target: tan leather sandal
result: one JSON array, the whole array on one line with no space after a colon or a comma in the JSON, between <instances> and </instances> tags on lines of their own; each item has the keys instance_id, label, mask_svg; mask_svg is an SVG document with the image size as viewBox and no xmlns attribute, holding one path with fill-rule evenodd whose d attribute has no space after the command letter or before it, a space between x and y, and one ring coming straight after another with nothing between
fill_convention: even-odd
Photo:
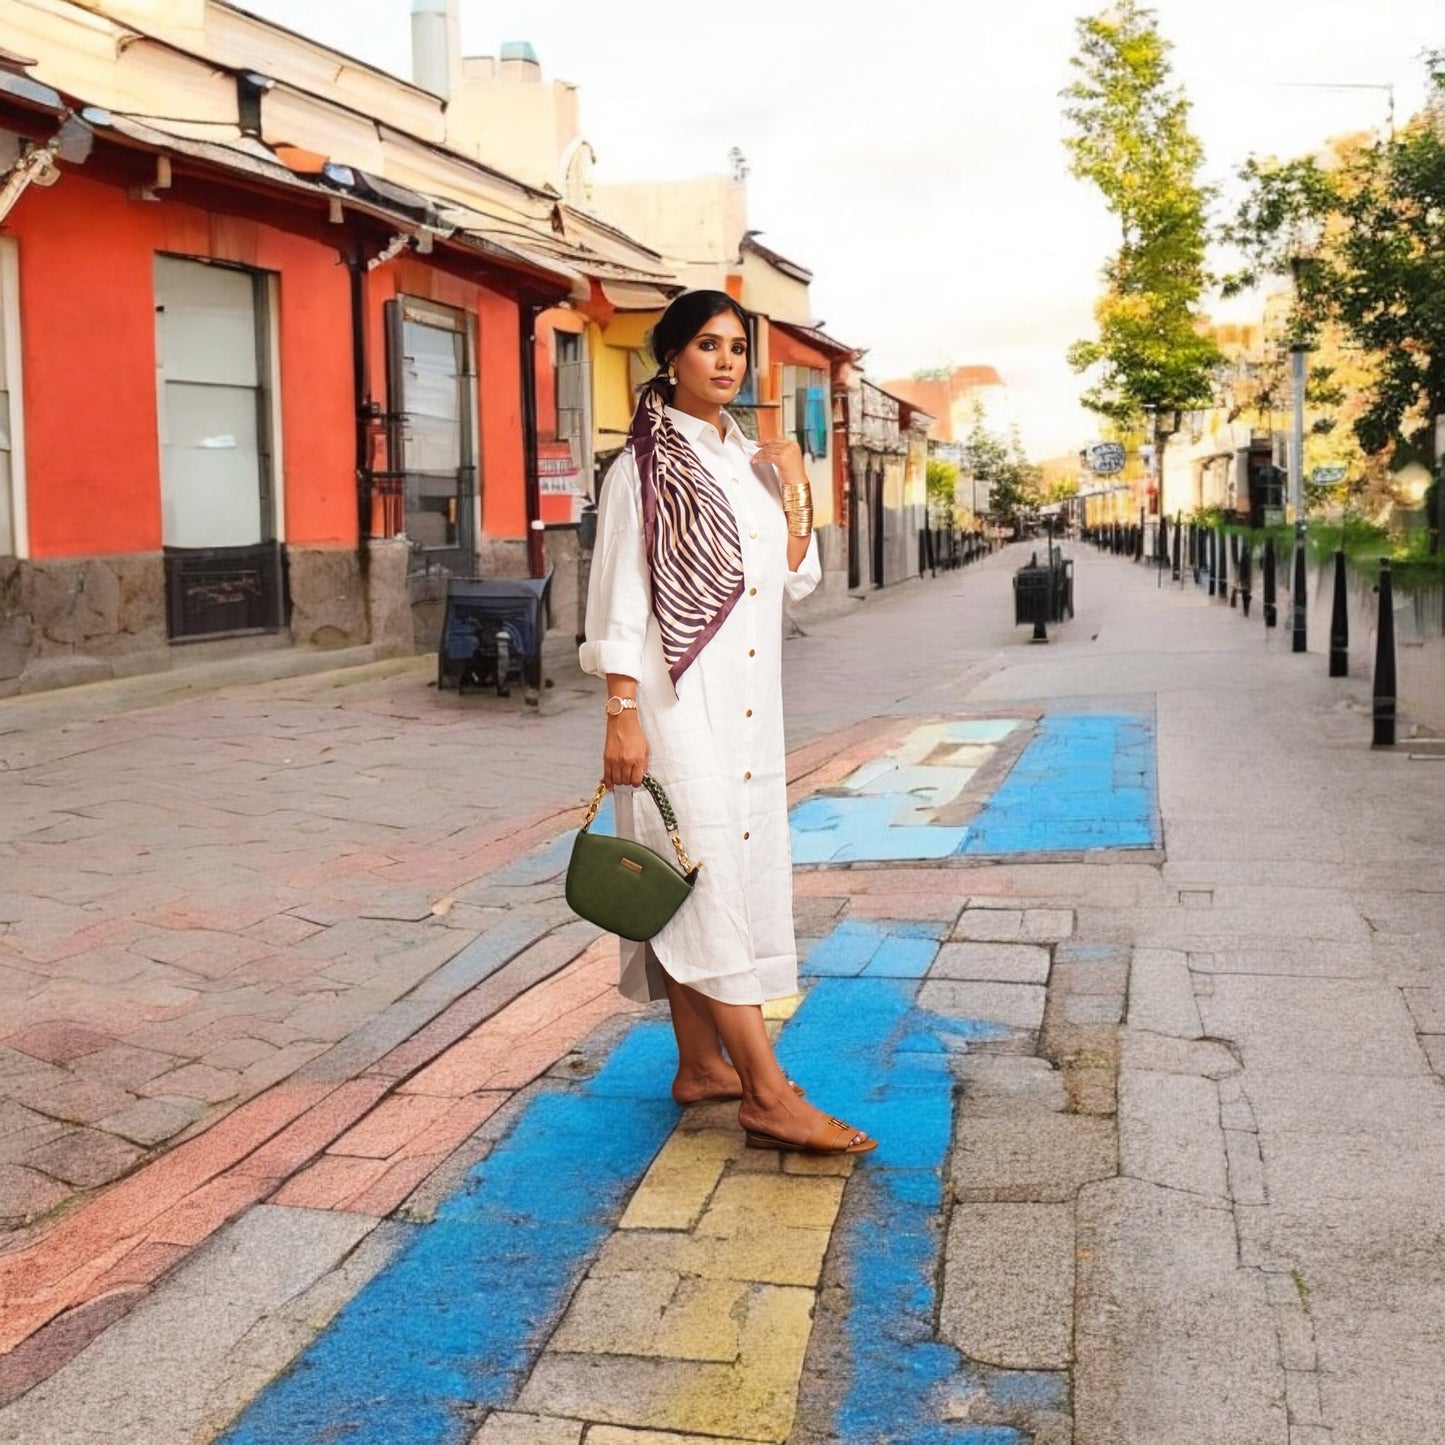
<instances>
[{"instance_id":1,"label":"tan leather sandal","mask_svg":"<svg viewBox=\"0 0 1445 1445\"><path fill-rule=\"evenodd\" d=\"M837 1118L825 1118L817 1124L805 1143L798 1143L758 1130L745 1130L746 1147L817 1155L862 1154L876 1149L878 1141Z\"/></svg>"}]
</instances>

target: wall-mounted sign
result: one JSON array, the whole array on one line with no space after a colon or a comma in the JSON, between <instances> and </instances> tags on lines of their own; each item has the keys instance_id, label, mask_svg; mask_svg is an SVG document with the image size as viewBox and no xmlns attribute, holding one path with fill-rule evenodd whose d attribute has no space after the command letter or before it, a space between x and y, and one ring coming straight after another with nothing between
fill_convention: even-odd
<instances>
[{"instance_id":1,"label":"wall-mounted sign","mask_svg":"<svg viewBox=\"0 0 1445 1445\"><path fill-rule=\"evenodd\" d=\"M1090 469L1097 475L1113 475L1123 470L1125 464L1126 454L1124 446L1117 442L1100 442L1092 445L1087 449L1087 458Z\"/></svg>"},{"instance_id":2,"label":"wall-mounted sign","mask_svg":"<svg viewBox=\"0 0 1445 1445\"><path fill-rule=\"evenodd\" d=\"M1314 485L1334 485L1344 480L1348 472L1348 467L1344 465L1318 465L1312 469L1309 480Z\"/></svg>"}]
</instances>

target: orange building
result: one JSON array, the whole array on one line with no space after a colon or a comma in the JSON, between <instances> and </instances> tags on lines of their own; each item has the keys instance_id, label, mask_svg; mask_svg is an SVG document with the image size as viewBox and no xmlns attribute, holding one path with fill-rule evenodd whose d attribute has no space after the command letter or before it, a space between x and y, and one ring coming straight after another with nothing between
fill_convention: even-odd
<instances>
[{"instance_id":1,"label":"orange building","mask_svg":"<svg viewBox=\"0 0 1445 1445\"><path fill-rule=\"evenodd\" d=\"M447 148L442 99L213 0L192 0L187 9L204 28L181 43L151 31L120 1L90 7L72 36L24 7L0 12L0 694L171 666L212 653L218 640L243 634L284 644L405 651L434 640L448 576L540 574L545 568L542 437L560 435L552 351L600 276L667 283L650 252L575 212L552 191L513 179ZM147 111L196 117L184 123L141 117L131 95L156 87ZM261 75L225 58L264 53L275 74Z\"/></svg>"},{"instance_id":2,"label":"orange building","mask_svg":"<svg viewBox=\"0 0 1445 1445\"><path fill-rule=\"evenodd\" d=\"M978 418L978 407L986 406L988 390L1005 385L995 367L985 365L956 366L946 374L883 381L881 385L891 394L910 403L933 418L929 433L930 442L961 443L966 441Z\"/></svg>"}]
</instances>

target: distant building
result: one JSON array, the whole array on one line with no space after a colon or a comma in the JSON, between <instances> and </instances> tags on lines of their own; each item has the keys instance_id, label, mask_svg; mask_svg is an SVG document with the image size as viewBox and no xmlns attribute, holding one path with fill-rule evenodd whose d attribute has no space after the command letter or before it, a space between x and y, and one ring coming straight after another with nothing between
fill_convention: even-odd
<instances>
[{"instance_id":1,"label":"distant building","mask_svg":"<svg viewBox=\"0 0 1445 1445\"><path fill-rule=\"evenodd\" d=\"M929 434L931 440L944 443L963 443L976 424L981 411L984 415L1005 383L992 365L957 365L945 375L885 380L881 385L892 394L913 404L934 418Z\"/></svg>"}]
</instances>

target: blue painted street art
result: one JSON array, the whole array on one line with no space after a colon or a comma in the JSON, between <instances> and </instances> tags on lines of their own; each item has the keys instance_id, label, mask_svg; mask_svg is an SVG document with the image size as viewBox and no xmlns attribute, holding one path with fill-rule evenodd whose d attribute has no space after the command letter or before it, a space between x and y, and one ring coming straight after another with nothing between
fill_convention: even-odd
<instances>
[{"instance_id":1,"label":"blue painted street art","mask_svg":"<svg viewBox=\"0 0 1445 1445\"><path fill-rule=\"evenodd\" d=\"M1138 715L1050 715L1041 720L1037 733L1008 776L971 823L963 854L987 856L1038 852L1157 847L1160 842L1154 736L1151 720Z\"/></svg>"},{"instance_id":2,"label":"blue painted street art","mask_svg":"<svg viewBox=\"0 0 1445 1445\"><path fill-rule=\"evenodd\" d=\"M227 1445L464 1445L485 1411L510 1407L569 1300L679 1116L666 1090L676 1062L669 1027L652 1020L632 1026L594 1079L533 1096L493 1151L284 1373L260 1393L222 1440ZM853 1172L838 1222L835 1255L846 1272L848 1380L831 1437L843 1445L1023 1445L1024 1436L1008 1425L977 1423L1022 1407L1068 1409L1066 1376L977 1368L934 1337L947 1163L953 1127L953 1056L975 1042L1008 1036L1000 1025L937 1014L919 1005L919 990L949 929L947 923L852 919L809 946L801 966L808 994L780 1037L779 1052L789 1071L845 1117L884 1141ZM837 788L798 803L791 817L795 863L821 864L1158 846L1157 785L1152 723L1131 714L924 723L888 754L857 769ZM521 886L553 878L566 867L572 829L491 877L493 882ZM1008 744L1020 753L1004 781L970 816L968 784Z\"/></svg>"},{"instance_id":3,"label":"blue painted street art","mask_svg":"<svg viewBox=\"0 0 1445 1445\"><path fill-rule=\"evenodd\" d=\"M1150 719L1135 715L1049 715L1034 725L1016 718L927 724L915 729L898 747L857 769L837 787L802 800L790 816L793 860L796 865L940 860L956 856L1001 856L1047 851L1081 851L1158 846L1159 833L1153 727ZM959 800L980 767L994 758L1001 743L1028 730L1033 734L1003 783L969 821L958 821Z\"/></svg>"},{"instance_id":4,"label":"blue painted street art","mask_svg":"<svg viewBox=\"0 0 1445 1445\"><path fill-rule=\"evenodd\" d=\"M512 1130L392 1263L361 1290L291 1369L260 1394L222 1441L227 1445L459 1445L474 1434L478 1409L501 1407L516 1394L578 1279L614 1225L632 1191L675 1125L679 1112L665 1092L676 1063L671 1031L664 1023L642 1023L631 1030L596 1077L578 1087L534 1097Z\"/></svg>"},{"instance_id":5,"label":"blue painted street art","mask_svg":"<svg viewBox=\"0 0 1445 1445\"><path fill-rule=\"evenodd\" d=\"M999 1412L1021 1405L1063 1409L1068 1385L1063 1375L980 1370L934 1338L938 1268L944 1244L941 1232L944 1171L952 1134L953 1092L949 1055L965 1048L968 1039L1006 1034L1007 1029L944 1017L916 1005L917 983L909 978L865 977L816 981L780 1038L779 1056L794 1078L827 1080L828 1106L881 1139L880 1148L855 1167L834 1247L847 1272L847 1340L851 1361L847 1393L840 1404L833 1438L844 1445L1023 1445L1025 1437L1011 1427L947 1421L948 1402L966 1396L985 1399Z\"/></svg>"},{"instance_id":6,"label":"blue painted street art","mask_svg":"<svg viewBox=\"0 0 1445 1445\"><path fill-rule=\"evenodd\" d=\"M884 922L864 920L842 922L809 949L799 965L802 976L874 976L923 978L936 957L949 925L936 921L914 922Z\"/></svg>"}]
</instances>

